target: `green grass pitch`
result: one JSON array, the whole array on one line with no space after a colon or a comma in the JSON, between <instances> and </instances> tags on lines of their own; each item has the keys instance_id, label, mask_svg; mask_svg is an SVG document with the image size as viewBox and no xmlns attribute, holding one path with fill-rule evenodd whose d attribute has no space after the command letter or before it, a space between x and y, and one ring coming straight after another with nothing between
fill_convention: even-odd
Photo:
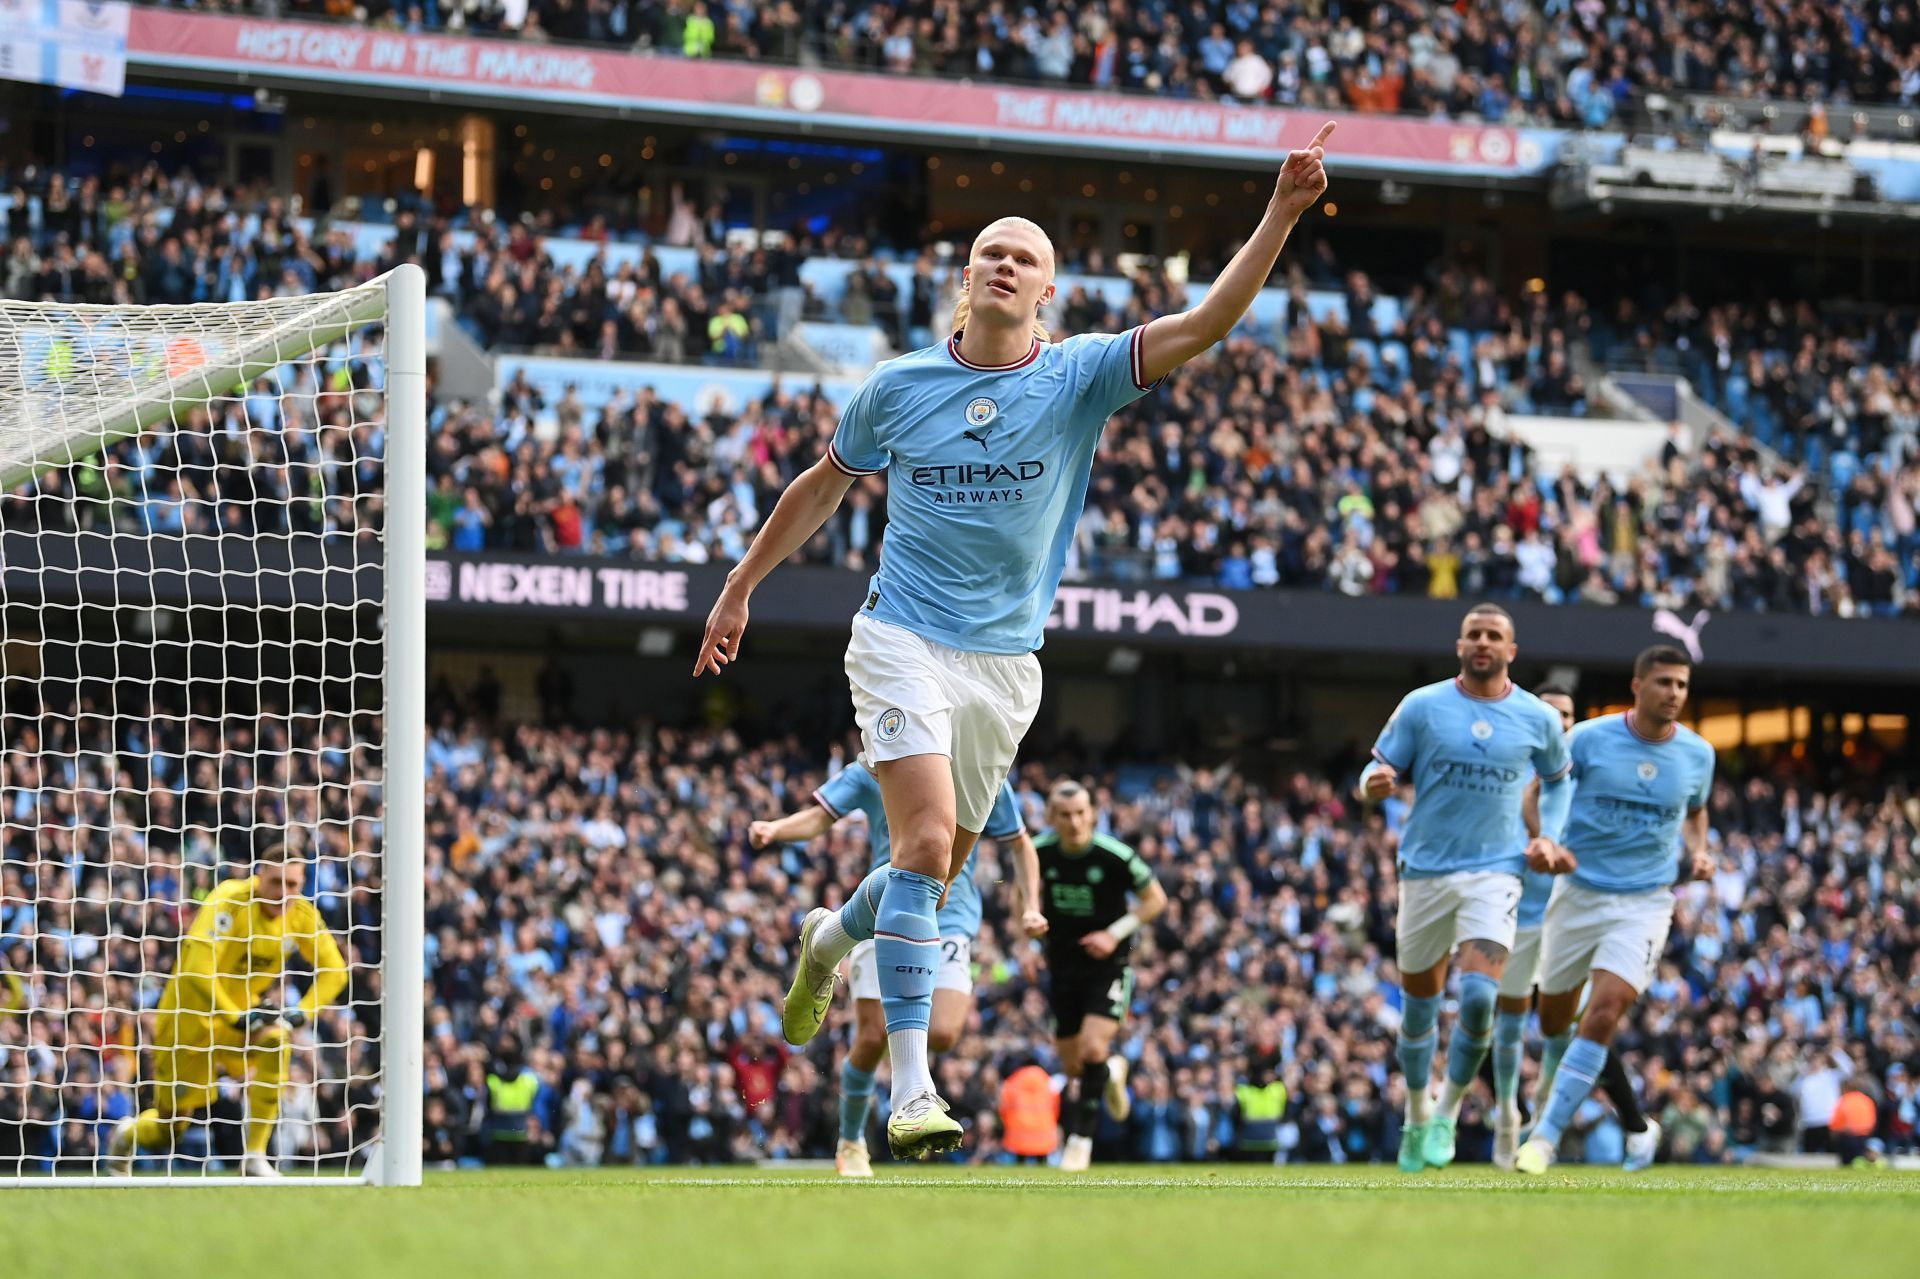
<instances>
[{"instance_id":1,"label":"green grass pitch","mask_svg":"<svg viewBox=\"0 0 1920 1279\"><path fill-rule=\"evenodd\" d=\"M242 1188L7 1191L3 1274L10 1279L93 1276L133 1279L364 1279L504 1276L527 1279L644 1275L790 1279L915 1276L1206 1279L1242 1275L1361 1279L1626 1276L1643 1279L1920 1275L1920 1173L1838 1171L1817 1173L1657 1168L1640 1176L1570 1167L1531 1181L1466 1167L1407 1179L1388 1168L1109 1167L1073 1178L1046 1169L889 1168L870 1183L841 1183L826 1173L745 1169L544 1171L431 1174L422 1190Z\"/></svg>"}]
</instances>

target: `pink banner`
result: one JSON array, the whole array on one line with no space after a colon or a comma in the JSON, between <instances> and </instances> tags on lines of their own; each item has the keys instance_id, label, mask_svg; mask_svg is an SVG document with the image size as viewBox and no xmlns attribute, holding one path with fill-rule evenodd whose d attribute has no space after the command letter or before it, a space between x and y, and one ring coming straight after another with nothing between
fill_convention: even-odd
<instances>
[{"instance_id":1,"label":"pink banner","mask_svg":"<svg viewBox=\"0 0 1920 1279\"><path fill-rule=\"evenodd\" d=\"M1271 164L1287 147L1304 144L1324 120L1321 113L1106 94L973 85L931 79L691 60L497 39L484 40L381 32L335 25L184 14L176 10L137 9L133 15L128 50L131 63L422 89L536 101L622 107L659 113L760 121L779 128L805 124L868 135L946 136L1032 143L1048 140L1140 154L1162 151ZM1525 173L1541 168L1540 148L1515 129L1347 113L1334 144L1339 156L1388 169Z\"/></svg>"}]
</instances>

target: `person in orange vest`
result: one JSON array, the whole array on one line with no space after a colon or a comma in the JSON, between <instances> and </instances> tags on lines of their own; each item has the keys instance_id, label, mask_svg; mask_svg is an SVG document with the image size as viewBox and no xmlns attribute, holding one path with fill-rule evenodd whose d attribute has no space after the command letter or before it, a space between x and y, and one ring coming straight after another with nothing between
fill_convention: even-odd
<instances>
[{"instance_id":1,"label":"person in orange vest","mask_svg":"<svg viewBox=\"0 0 1920 1279\"><path fill-rule=\"evenodd\" d=\"M1869 1151L1869 1139L1873 1137L1878 1127L1878 1107L1874 1098L1869 1092L1854 1086L1844 1092L1834 1110L1830 1126L1840 1163L1844 1167L1865 1161Z\"/></svg>"},{"instance_id":2,"label":"person in orange vest","mask_svg":"<svg viewBox=\"0 0 1920 1279\"><path fill-rule=\"evenodd\" d=\"M1011 1154L1022 1159L1032 1158L1044 1160L1050 1156L1057 1143L1061 1101L1048 1072L1037 1064L1029 1063L1011 1074L1002 1085L999 1102L1004 1147Z\"/></svg>"}]
</instances>

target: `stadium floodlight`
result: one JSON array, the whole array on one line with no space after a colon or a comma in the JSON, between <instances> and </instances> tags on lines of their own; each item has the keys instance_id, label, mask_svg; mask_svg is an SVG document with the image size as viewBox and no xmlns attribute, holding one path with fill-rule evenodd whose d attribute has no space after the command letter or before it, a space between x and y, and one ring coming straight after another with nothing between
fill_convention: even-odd
<instances>
[{"instance_id":1,"label":"stadium floodlight","mask_svg":"<svg viewBox=\"0 0 1920 1279\"><path fill-rule=\"evenodd\" d=\"M251 1184L419 1184L421 1165L424 763L425 273L406 264L351 290L220 304L125 306L0 302L0 874L0 1086L23 1104L25 1149L0 1165L0 1185L230 1184L242 1170ZM129 1165L115 1136L146 1133Z\"/></svg>"}]
</instances>

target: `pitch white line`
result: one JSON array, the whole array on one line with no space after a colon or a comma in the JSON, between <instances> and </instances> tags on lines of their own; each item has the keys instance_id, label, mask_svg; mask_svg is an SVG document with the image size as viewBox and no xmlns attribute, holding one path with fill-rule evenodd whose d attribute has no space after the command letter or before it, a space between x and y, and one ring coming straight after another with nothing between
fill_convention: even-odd
<instances>
[{"instance_id":1,"label":"pitch white line","mask_svg":"<svg viewBox=\"0 0 1920 1279\"><path fill-rule=\"evenodd\" d=\"M1404 1190L1430 1194L1532 1194L1558 1190L1636 1194L1712 1191L1718 1193L1882 1194L1920 1192L1920 1178L1882 1174L1853 1182L1795 1177L1715 1178L1638 1177L1629 1182L1565 1175L1538 1180L1505 1179L1445 1180L1434 1178L1409 1179L1401 1183L1354 1178L1272 1177L1135 1178L1072 1176L977 1177L881 1175L871 1180L776 1173L760 1177L700 1177L646 1178L640 1183L653 1187L723 1188L848 1185L897 1190L940 1188L1031 1190L1119 1189L1166 1190L1344 1190L1357 1191Z\"/></svg>"}]
</instances>

